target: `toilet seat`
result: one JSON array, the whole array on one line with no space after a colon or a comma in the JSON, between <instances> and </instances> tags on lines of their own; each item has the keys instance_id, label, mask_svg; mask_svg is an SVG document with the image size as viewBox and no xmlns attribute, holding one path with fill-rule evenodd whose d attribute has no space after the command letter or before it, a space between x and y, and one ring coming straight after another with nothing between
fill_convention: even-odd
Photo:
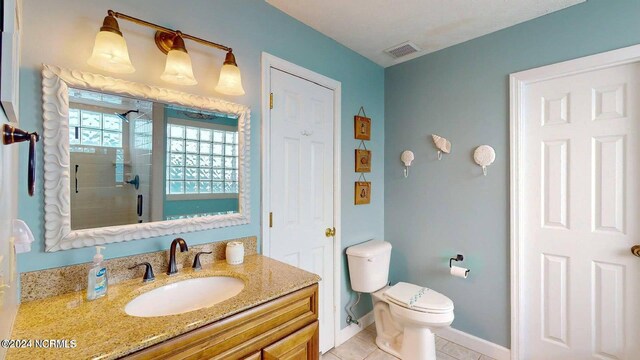
<instances>
[{"instance_id":1,"label":"toilet seat","mask_svg":"<svg viewBox=\"0 0 640 360\"><path fill-rule=\"evenodd\" d=\"M404 360L436 360L435 341L434 335L440 330L451 325L454 319L453 302L447 297L435 291L412 284L400 283L392 287L385 287L372 294L377 335L376 340L376 345L385 352Z\"/></svg>"},{"instance_id":2,"label":"toilet seat","mask_svg":"<svg viewBox=\"0 0 640 360\"><path fill-rule=\"evenodd\" d=\"M388 302L412 311L434 314L446 314L452 312L454 308L453 302L446 296L431 289L408 283L400 282L395 285L385 290L383 296Z\"/></svg>"}]
</instances>

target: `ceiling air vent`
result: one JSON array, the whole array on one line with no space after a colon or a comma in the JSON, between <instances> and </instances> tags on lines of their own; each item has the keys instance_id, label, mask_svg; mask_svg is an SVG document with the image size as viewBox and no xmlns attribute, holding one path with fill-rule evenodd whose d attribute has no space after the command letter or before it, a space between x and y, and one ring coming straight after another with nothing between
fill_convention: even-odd
<instances>
[{"instance_id":1,"label":"ceiling air vent","mask_svg":"<svg viewBox=\"0 0 640 360\"><path fill-rule=\"evenodd\" d=\"M411 42L407 42L394 46L385 50L384 51L394 58L398 58L417 52L421 50L421 49Z\"/></svg>"}]
</instances>

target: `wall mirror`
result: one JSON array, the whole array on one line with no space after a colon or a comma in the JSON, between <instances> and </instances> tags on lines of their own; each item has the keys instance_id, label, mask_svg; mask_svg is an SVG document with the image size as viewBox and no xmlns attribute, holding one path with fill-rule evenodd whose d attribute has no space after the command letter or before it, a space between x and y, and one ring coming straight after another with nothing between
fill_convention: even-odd
<instances>
[{"instance_id":1,"label":"wall mirror","mask_svg":"<svg viewBox=\"0 0 640 360\"><path fill-rule=\"evenodd\" d=\"M78 71L72 71L45 64L43 71L43 93L45 193L45 234L46 252L244 224L249 223L249 129L250 111L248 107L224 101Z\"/></svg>"}]
</instances>

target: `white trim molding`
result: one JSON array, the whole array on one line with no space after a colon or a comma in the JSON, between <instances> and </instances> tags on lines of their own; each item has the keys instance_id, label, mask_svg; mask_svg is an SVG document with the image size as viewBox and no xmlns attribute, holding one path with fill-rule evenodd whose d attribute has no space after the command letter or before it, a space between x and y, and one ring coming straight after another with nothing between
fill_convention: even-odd
<instances>
[{"instance_id":1,"label":"white trim molding","mask_svg":"<svg viewBox=\"0 0 640 360\"><path fill-rule=\"evenodd\" d=\"M249 198L250 184L250 107L214 98L204 97L168 89L122 80L86 72L69 70L49 65L43 65L42 76L44 132L44 177L45 247L47 252L182 233L246 224L250 223L250 202ZM69 99L68 94L69 87L143 99L210 111L233 114L238 117L239 143L239 213L195 218L154 222L80 230L71 230L70 197L70 162L68 126Z\"/></svg>"},{"instance_id":2,"label":"white trim molding","mask_svg":"<svg viewBox=\"0 0 640 360\"><path fill-rule=\"evenodd\" d=\"M436 335L442 338L497 360L509 360L511 355L511 350L499 345L450 327L437 330ZM374 314L372 310L358 319L358 324L352 324L341 330L336 338L335 348L344 343L374 323Z\"/></svg>"},{"instance_id":3,"label":"white trim molding","mask_svg":"<svg viewBox=\"0 0 640 360\"><path fill-rule=\"evenodd\" d=\"M261 138L262 142L261 173L261 229L262 251L264 255L270 256L269 216L268 204L270 204L269 192L270 186L269 159L270 109L269 105L271 77L270 72L272 67L315 83L333 91L334 113L333 117L334 125L334 154L333 158L334 168L334 194L333 198L334 210L334 225L336 232L334 238L334 253L333 257L334 271L333 285L334 303L334 347L339 341L339 335L341 331L341 292L342 267L341 229L341 134L341 83L337 81L267 53L263 51L261 60L262 80L262 94L261 105L262 115Z\"/></svg>"},{"instance_id":4,"label":"white trim molding","mask_svg":"<svg viewBox=\"0 0 640 360\"><path fill-rule=\"evenodd\" d=\"M525 297L523 279L524 272L523 267L525 256L523 252L523 234L522 229L524 221L522 202L525 189L523 185L524 175L523 161L524 127L525 116L524 111L524 99L526 86L537 82L633 63L640 62L640 45L633 46L554 64L516 73L510 74L510 215L511 231L510 235L511 307L511 359L519 359L523 357L522 347L525 343L527 335L524 331L524 319L526 311L521 300Z\"/></svg>"},{"instance_id":5,"label":"white trim molding","mask_svg":"<svg viewBox=\"0 0 640 360\"><path fill-rule=\"evenodd\" d=\"M0 19L3 23L3 30L1 34L2 42L1 40L2 47L0 52L3 54L0 65L0 100L1 106L9 121L15 124L19 123L19 75L21 59L22 19L22 0L5 0L4 4L0 4L3 8L3 19Z\"/></svg>"},{"instance_id":6,"label":"white trim molding","mask_svg":"<svg viewBox=\"0 0 640 360\"><path fill-rule=\"evenodd\" d=\"M472 350L497 360L509 360L511 356L511 351L503 346L496 344L451 327L447 327L436 332L436 335L444 339Z\"/></svg>"}]
</instances>

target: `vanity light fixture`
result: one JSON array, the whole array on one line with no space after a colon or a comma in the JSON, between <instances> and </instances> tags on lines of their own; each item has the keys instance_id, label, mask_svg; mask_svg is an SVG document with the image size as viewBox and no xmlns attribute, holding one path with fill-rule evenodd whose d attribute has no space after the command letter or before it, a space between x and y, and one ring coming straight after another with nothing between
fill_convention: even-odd
<instances>
[{"instance_id":1,"label":"vanity light fixture","mask_svg":"<svg viewBox=\"0 0 640 360\"><path fill-rule=\"evenodd\" d=\"M183 42L185 38L210 47L216 48L227 52L220 74L218 83L214 90L229 95L245 95L242 84L241 75L231 48L226 46L209 41L121 13L108 9L108 14L105 18L96 39L92 56L88 61L89 65L106 71L118 73L131 73L135 70L129 59L126 43L121 33L116 19L123 19L144 26L149 27L156 30L154 38L156 44L161 51L167 55L165 70L161 76L161 80L180 85L196 85L197 81L194 76L190 57Z\"/></svg>"},{"instance_id":2,"label":"vanity light fixture","mask_svg":"<svg viewBox=\"0 0 640 360\"><path fill-rule=\"evenodd\" d=\"M218 83L215 89L218 92L230 95L244 95L244 90L242 86L240 71L236 63L234 55L230 50L226 55L220 74Z\"/></svg>"},{"instance_id":3,"label":"vanity light fixture","mask_svg":"<svg viewBox=\"0 0 640 360\"><path fill-rule=\"evenodd\" d=\"M170 50L168 51L164 73L161 75L161 79L167 82L179 85L194 85L198 83L193 74L191 59L185 47L181 32L177 31Z\"/></svg>"},{"instance_id":4,"label":"vanity light fixture","mask_svg":"<svg viewBox=\"0 0 640 360\"><path fill-rule=\"evenodd\" d=\"M120 30L116 19L111 12L104 18L102 26L95 39L92 55L87 61L89 65L99 69L115 73L133 73L135 70L130 60L127 47L126 42Z\"/></svg>"}]
</instances>

